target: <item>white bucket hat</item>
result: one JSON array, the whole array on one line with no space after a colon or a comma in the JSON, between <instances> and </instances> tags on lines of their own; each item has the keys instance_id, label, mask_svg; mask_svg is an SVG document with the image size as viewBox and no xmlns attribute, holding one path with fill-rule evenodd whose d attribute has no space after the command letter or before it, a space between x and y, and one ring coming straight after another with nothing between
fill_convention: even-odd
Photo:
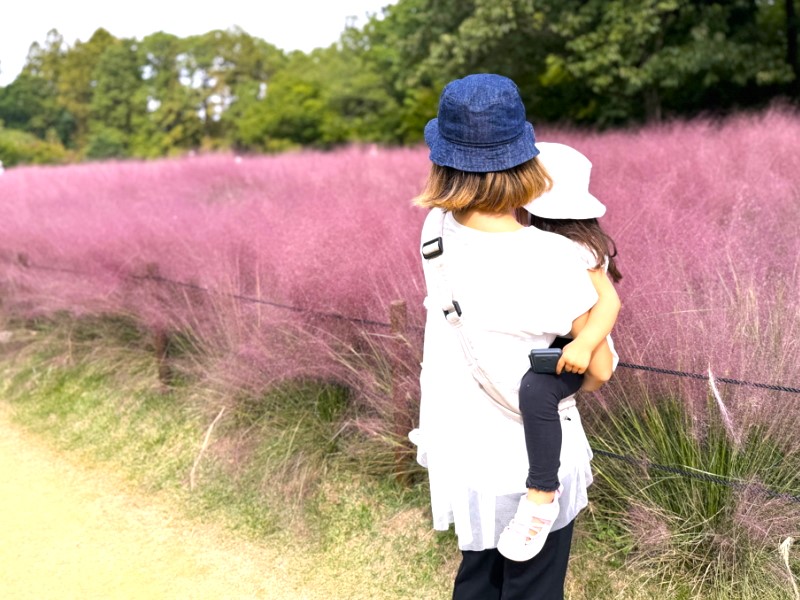
<instances>
[{"instance_id":1,"label":"white bucket hat","mask_svg":"<svg viewBox=\"0 0 800 600\"><path fill-rule=\"evenodd\" d=\"M605 214L607 208L595 197L589 193L589 183L592 164L587 157L572 147L558 143L537 142L540 152L537 158L547 171L553 180L553 185L551 189L523 207L534 216L549 219L584 219L599 218Z\"/></svg>"}]
</instances>

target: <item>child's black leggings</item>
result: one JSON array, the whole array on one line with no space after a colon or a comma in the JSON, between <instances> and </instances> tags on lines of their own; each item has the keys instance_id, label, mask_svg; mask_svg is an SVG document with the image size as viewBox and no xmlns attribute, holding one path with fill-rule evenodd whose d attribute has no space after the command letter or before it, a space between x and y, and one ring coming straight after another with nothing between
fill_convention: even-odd
<instances>
[{"instance_id":1,"label":"child's black leggings","mask_svg":"<svg viewBox=\"0 0 800 600\"><path fill-rule=\"evenodd\" d=\"M583 381L583 375L564 372L560 375L535 373L529 369L521 380L519 396L519 407L522 418L529 462L529 472L525 487L545 491L553 491L559 488L558 473L562 440L562 432L557 403L578 391Z\"/></svg>"}]
</instances>

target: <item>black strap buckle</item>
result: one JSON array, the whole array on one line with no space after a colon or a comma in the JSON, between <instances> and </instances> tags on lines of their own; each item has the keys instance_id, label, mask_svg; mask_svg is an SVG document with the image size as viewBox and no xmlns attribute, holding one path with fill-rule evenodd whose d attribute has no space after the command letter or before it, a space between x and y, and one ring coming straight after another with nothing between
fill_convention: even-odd
<instances>
[{"instance_id":1,"label":"black strap buckle","mask_svg":"<svg viewBox=\"0 0 800 600\"><path fill-rule=\"evenodd\" d=\"M449 315L449 314L455 311L458 316L462 316L462 311L459 304L456 300L452 301L453 306L453 310L443 310L443 312L446 319Z\"/></svg>"},{"instance_id":2,"label":"black strap buckle","mask_svg":"<svg viewBox=\"0 0 800 600\"><path fill-rule=\"evenodd\" d=\"M443 241L442 237L438 237L422 244L421 251L422 256L427 260L435 258L443 254Z\"/></svg>"}]
</instances>

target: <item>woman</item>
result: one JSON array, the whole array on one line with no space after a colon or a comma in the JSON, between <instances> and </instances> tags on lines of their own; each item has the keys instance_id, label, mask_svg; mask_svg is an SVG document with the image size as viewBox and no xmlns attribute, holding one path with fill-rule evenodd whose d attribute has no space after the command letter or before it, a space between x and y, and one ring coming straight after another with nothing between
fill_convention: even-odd
<instances>
[{"instance_id":1,"label":"woman","mask_svg":"<svg viewBox=\"0 0 800 600\"><path fill-rule=\"evenodd\" d=\"M559 510L543 549L534 559L524 562L507 561L496 550L498 535L514 516L525 487L528 464L522 425L512 412L519 384L528 367L528 352L534 348L547 348L558 335L577 335L598 297L574 244L562 236L519 225L514 212L547 190L551 181L537 161L534 134L515 84L504 76L481 74L450 82L441 94L438 117L427 124L425 134L433 165L425 188L415 202L431 210L422 229L423 259L428 295L421 391L420 427L411 436L418 446L418 459L429 471L434 528L445 531L454 522L463 559L454 585L454 600L562 599L574 518L587 503L586 488L591 482L590 450L574 403L560 406L562 433ZM585 378L584 389L596 389L611 373L611 355L606 346L595 352Z\"/></svg>"}]
</instances>

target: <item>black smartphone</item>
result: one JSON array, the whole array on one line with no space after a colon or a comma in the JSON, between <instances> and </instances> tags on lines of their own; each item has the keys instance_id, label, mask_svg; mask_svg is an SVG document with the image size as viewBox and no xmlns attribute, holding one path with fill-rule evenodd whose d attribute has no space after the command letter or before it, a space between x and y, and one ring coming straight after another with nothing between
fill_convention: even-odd
<instances>
[{"instance_id":1,"label":"black smartphone","mask_svg":"<svg viewBox=\"0 0 800 600\"><path fill-rule=\"evenodd\" d=\"M562 352L560 348L543 348L531 350L529 356L531 367L535 373L556 374L556 368Z\"/></svg>"}]
</instances>

